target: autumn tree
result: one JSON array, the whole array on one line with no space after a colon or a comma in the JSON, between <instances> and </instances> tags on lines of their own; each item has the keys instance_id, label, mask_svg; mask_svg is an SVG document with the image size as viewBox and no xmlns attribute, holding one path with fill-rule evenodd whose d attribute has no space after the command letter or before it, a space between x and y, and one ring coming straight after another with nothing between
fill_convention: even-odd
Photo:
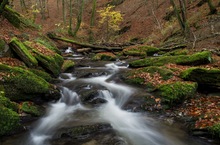
<instances>
[{"instance_id":1,"label":"autumn tree","mask_svg":"<svg viewBox=\"0 0 220 145\"><path fill-rule=\"evenodd\" d=\"M105 27L106 31L106 37L105 41L107 41L108 42L110 38L110 34L112 34L118 30L119 30L119 25L123 20L123 18L120 12L121 11L117 11L113 10L114 8L114 6L109 5L103 9L98 11L98 14L99 12L101 18L99 22L99 23Z\"/></svg>"}]
</instances>

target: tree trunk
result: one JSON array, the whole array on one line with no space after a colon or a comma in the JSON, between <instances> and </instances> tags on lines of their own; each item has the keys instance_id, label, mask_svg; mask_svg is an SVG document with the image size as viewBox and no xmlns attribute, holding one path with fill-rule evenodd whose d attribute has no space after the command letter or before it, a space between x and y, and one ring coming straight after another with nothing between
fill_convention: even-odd
<instances>
[{"instance_id":1,"label":"tree trunk","mask_svg":"<svg viewBox=\"0 0 220 145\"><path fill-rule=\"evenodd\" d=\"M8 3L8 0L1 0L0 5L0 15L4 10L5 5L9 4Z\"/></svg>"},{"instance_id":2,"label":"tree trunk","mask_svg":"<svg viewBox=\"0 0 220 145\"><path fill-rule=\"evenodd\" d=\"M92 42L94 41L93 34L93 30L92 30L94 26L95 20L96 4L96 1L98 0L93 0L93 4L91 17L90 22L90 28L89 37L89 41Z\"/></svg>"},{"instance_id":3,"label":"tree trunk","mask_svg":"<svg viewBox=\"0 0 220 145\"><path fill-rule=\"evenodd\" d=\"M51 39L58 40L66 42L80 46L86 48L91 48L96 50L100 50L113 51L121 51L124 49L121 47L113 47L99 46L86 43L82 43L72 40L69 39L56 36L56 34L50 33L48 33L47 36Z\"/></svg>"},{"instance_id":4,"label":"tree trunk","mask_svg":"<svg viewBox=\"0 0 220 145\"><path fill-rule=\"evenodd\" d=\"M207 0L208 5L210 10L210 14L217 14L217 10L213 4L211 0Z\"/></svg>"},{"instance_id":5,"label":"tree trunk","mask_svg":"<svg viewBox=\"0 0 220 145\"><path fill-rule=\"evenodd\" d=\"M70 13L69 23L69 27L68 31L69 35L73 35L72 30L72 19L73 15L72 4L72 0L69 0L70 4L69 3Z\"/></svg>"},{"instance_id":6,"label":"tree trunk","mask_svg":"<svg viewBox=\"0 0 220 145\"><path fill-rule=\"evenodd\" d=\"M82 15L84 7L84 0L80 0L81 2L80 1L79 13L77 17L77 23L73 33L73 37L75 37L81 25L82 19Z\"/></svg>"}]
</instances>

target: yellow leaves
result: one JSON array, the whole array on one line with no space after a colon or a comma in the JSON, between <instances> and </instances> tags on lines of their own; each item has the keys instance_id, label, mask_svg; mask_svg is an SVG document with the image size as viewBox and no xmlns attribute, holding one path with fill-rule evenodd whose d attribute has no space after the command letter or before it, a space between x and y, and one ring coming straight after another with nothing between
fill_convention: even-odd
<instances>
[{"instance_id":1,"label":"yellow leaves","mask_svg":"<svg viewBox=\"0 0 220 145\"><path fill-rule=\"evenodd\" d=\"M108 6L101 10L97 11L99 14L101 18L99 22L100 24L104 24L108 25L109 28L116 31L117 30L119 29L119 25L123 20L122 16L120 12L121 11L115 11L113 10L114 6L108 5Z\"/></svg>"}]
</instances>

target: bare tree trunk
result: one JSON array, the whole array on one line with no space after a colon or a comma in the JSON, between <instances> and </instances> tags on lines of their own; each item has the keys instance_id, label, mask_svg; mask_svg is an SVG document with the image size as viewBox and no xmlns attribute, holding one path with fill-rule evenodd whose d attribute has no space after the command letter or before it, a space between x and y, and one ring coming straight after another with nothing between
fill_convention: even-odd
<instances>
[{"instance_id":1,"label":"bare tree trunk","mask_svg":"<svg viewBox=\"0 0 220 145\"><path fill-rule=\"evenodd\" d=\"M77 16L77 23L73 33L73 37L75 37L81 25L82 20L82 16L84 7L84 0L80 0L80 3L79 12Z\"/></svg>"},{"instance_id":2,"label":"bare tree trunk","mask_svg":"<svg viewBox=\"0 0 220 145\"><path fill-rule=\"evenodd\" d=\"M217 10L215 6L213 4L211 0L207 0L208 5L210 10L210 14L217 14Z\"/></svg>"},{"instance_id":3,"label":"bare tree trunk","mask_svg":"<svg viewBox=\"0 0 220 145\"><path fill-rule=\"evenodd\" d=\"M65 0L62 0L62 10L63 18L64 26L66 23L66 18L65 5Z\"/></svg>"},{"instance_id":4,"label":"bare tree trunk","mask_svg":"<svg viewBox=\"0 0 220 145\"><path fill-rule=\"evenodd\" d=\"M69 0L70 4L69 3L70 13L69 23L69 27L68 31L69 35L73 35L72 28L72 19L73 15L72 4L72 0Z\"/></svg>"},{"instance_id":5,"label":"bare tree trunk","mask_svg":"<svg viewBox=\"0 0 220 145\"><path fill-rule=\"evenodd\" d=\"M95 20L96 5L97 0L93 0L92 14L91 15L90 24L89 37L89 41L92 42L94 41L93 34L93 30L92 30L94 26Z\"/></svg>"}]
</instances>

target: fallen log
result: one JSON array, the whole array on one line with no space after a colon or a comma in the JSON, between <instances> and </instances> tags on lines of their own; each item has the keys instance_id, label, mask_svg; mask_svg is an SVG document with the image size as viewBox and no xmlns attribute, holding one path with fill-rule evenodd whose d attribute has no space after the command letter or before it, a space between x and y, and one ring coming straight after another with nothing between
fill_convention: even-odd
<instances>
[{"instance_id":1,"label":"fallen log","mask_svg":"<svg viewBox=\"0 0 220 145\"><path fill-rule=\"evenodd\" d=\"M121 51L124 49L121 47L113 47L99 46L86 43L81 43L70 39L64 38L57 36L55 35L57 34L52 33L48 33L47 36L51 39L58 40L66 42L73 44L78 45L85 48L91 48L96 50L103 49L107 51Z\"/></svg>"}]
</instances>

